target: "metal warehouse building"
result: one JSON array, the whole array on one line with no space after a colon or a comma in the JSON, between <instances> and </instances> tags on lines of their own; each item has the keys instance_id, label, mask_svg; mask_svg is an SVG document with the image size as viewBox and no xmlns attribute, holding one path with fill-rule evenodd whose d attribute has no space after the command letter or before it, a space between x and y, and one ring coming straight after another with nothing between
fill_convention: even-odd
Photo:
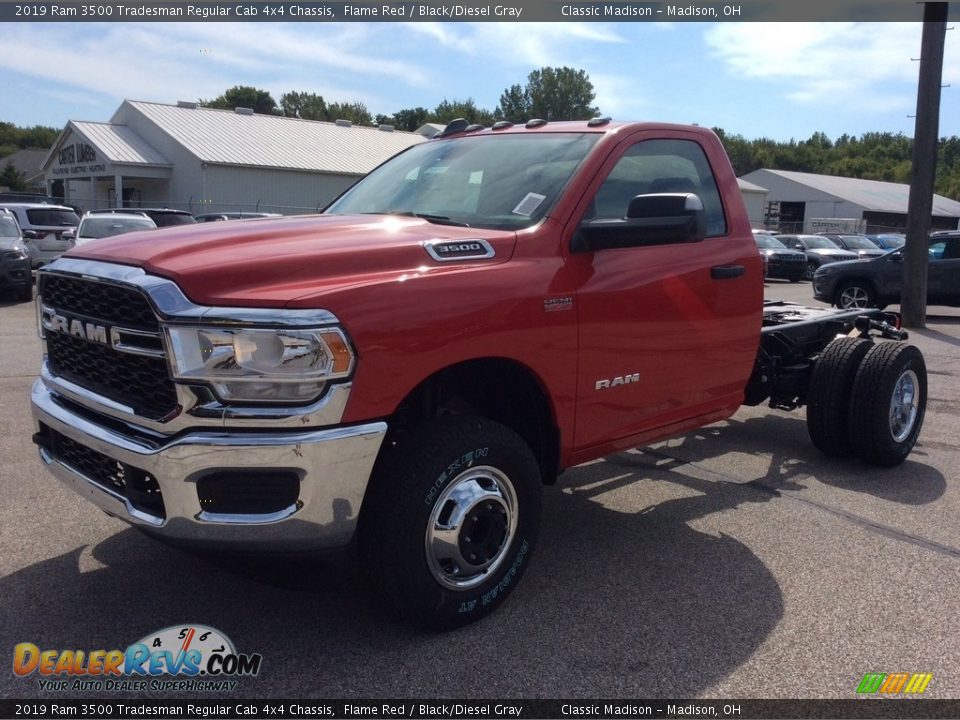
<instances>
[{"instance_id":1,"label":"metal warehouse building","mask_svg":"<svg viewBox=\"0 0 960 720\"><path fill-rule=\"evenodd\" d=\"M391 155L427 139L417 133L397 132L386 126L367 127L258 114L239 107L236 111L203 108L188 101L174 105L126 100L107 123L69 121L43 163L48 193L87 209L106 207L172 207L199 213L253 211L291 214L316 211Z\"/></svg>"},{"instance_id":2,"label":"metal warehouse building","mask_svg":"<svg viewBox=\"0 0 960 720\"><path fill-rule=\"evenodd\" d=\"M852 218L866 220L866 232L881 232L891 230L902 230L906 229L909 185L781 170L760 169L744 175L742 179L768 189L767 202L779 204L779 218L781 231L789 232L801 230L804 221L813 218ZM960 224L960 202L934 194L931 229L956 229Z\"/></svg>"}]
</instances>

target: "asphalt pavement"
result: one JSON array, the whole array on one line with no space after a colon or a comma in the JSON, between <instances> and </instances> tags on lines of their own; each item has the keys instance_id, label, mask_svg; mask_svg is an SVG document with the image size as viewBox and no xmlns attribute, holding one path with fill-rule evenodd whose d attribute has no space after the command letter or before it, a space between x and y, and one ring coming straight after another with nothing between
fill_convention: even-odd
<instances>
[{"instance_id":1,"label":"asphalt pavement","mask_svg":"<svg viewBox=\"0 0 960 720\"><path fill-rule=\"evenodd\" d=\"M927 327L910 338L925 353L930 374L928 414L918 447L902 466L888 470L822 456L808 441L803 414L745 407L731 419L678 438L571 469L543 493L544 521L539 545L524 580L501 610L475 625L446 634L419 632L392 619L367 592L355 556L264 561L201 556L164 546L106 515L59 484L41 465L30 439L29 389L38 371L41 352L33 306L0 299L0 649L0 692L4 698L53 697L32 677L19 678L10 671L13 646L27 641L41 648L118 649L169 625L202 623L225 632L241 652L263 654L260 675L242 680L236 697L322 698L437 697L486 698L852 698L865 672L933 672L926 698L960 698L960 528L960 311L931 308ZM770 281L766 296L812 304L810 285ZM89 696L121 698L131 694L104 692Z\"/></svg>"}]
</instances>

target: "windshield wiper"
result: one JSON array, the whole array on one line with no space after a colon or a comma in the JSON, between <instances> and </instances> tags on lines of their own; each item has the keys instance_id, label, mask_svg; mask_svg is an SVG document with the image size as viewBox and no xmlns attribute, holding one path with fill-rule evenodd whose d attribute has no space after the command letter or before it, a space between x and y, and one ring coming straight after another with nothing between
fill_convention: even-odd
<instances>
[{"instance_id":1,"label":"windshield wiper","mask_svg":"<svg viewBox=\"0 0 960 720\"><path fill-rule=\"evenodd\" d=\"M446 216L412 212L413 211L390 211L383 213L385 214L420 218L434 224L455 226L462 227L470 227L468 223L454 220Z\"/></svg>"}]
</instances>

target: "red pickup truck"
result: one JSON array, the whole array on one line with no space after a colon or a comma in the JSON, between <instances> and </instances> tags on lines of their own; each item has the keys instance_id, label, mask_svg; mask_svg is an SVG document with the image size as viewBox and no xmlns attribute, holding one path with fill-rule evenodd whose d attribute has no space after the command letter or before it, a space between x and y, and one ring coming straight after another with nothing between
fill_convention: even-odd
<instances>
[{"instance_id":1,"label":"red pickup truck","mask_svg":"<svg viewBox=\"0 0 960 720\"><path fill-rule=\"evenodd\" d=\"M901 462L917 442L927 398L923 355L906 343L896 315L873 310L837 312L763 301L762 267L732 169L717 136L701 127L596 121L499 123L488 129L454 120L441 135L389 160L333 202L322 215L197 225L108 239L75 249L40 272L37 302L45 355L32 400L41 459L59 479L112 515L171 543L255 552L314 550L356 544L375 586L406 617L438 628L464 624L491 612L513 590L532 557L540 521L539 490L567 467L727 418L745 403L792 409L806 405L811 439L822 450L889 466Z\"/></svg>"}]
</instances>

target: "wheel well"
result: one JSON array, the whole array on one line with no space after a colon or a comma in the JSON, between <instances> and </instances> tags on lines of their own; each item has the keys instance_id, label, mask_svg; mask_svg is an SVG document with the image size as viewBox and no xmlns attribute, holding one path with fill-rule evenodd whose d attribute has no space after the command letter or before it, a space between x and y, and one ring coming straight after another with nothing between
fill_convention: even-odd
<instances>
[{"instance_id":1,"label":"wheel well","mask_svg":"<svg viewBox=\"0 0 960 720\"><path fill-rule=\"evenodd\" d=\"M548 397L539 381L528 368L516 362L499 357L468 361L440 370L422 382L399 404L390 421L390 434L405 432L433 418L450 414L475 414L491 419L512 429L529 445L540 466L541 476L545 484L553 484L559 472L559 434Z\"/></svg>"}]
</instances>

